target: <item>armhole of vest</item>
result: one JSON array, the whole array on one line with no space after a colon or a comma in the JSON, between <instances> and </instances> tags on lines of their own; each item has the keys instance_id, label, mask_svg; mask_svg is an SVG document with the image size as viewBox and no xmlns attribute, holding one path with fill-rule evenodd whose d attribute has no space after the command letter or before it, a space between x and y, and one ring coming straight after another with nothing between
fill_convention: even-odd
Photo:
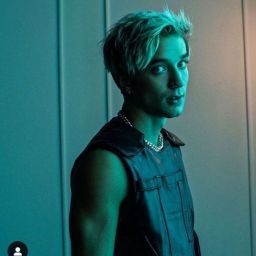
<instances>
[{"instance_id":1,"label":"armhole of vest","mask_svg":"<svg viewBox=\"0 0 256 256\"><path fill-rule=\"evenodd\" d=\"M129 165L125 159L129 157L124 154L119 150L118 150L113 146L112 146L109 144L92 144L94 145L90 145L86 148L86 152L89 152L94 150L101 149L108 151L116 155L122 162L125 168L125 170L127 174L129 181L129 182L133 189L133 191L135 187L134 180L135 180L130 169Z\"/></svg>"},{"instance_id":2,"label":"armhole of vest","mask_svg":"<svg viewBox=\"0 0 256 256\"><path fill-rule=\"evenodd\" d=\"M136 179L137 178L133 177L133 173L129 166L128 161L127 163L126 158L129 158L129 156L127 156L121 152L115 149L115 147L111 147L111 145L106 145L108 144L103 145L101 144L99 145L95 144L90 146L85 150L88 151L89 151L97 149L103 149L111 152L117 156L122 162L124 166L126 174L128 178L128 201L134 202L134 203L131 208L125 208L125 212L127 212L127 216L129 216L130 213L131 215L132 208L134 205L137 199L136 187Z\"/></svg>"},{"instance_id":3,"label":"armhole of vest","mask_svg":"<svg viewBox=\"0 0 256 256\"><path fill-rule=\"evenodd\" d=\"M120 158L121 160L123 156L124 158L124 154L119 150L115 148L117 147L111 145L111 144L94 143L93 144L89 144L86 148L85 150L86 152L90 152L94 150L105 150L110 152L114 154Z\"/></svg>"}]
</instances>

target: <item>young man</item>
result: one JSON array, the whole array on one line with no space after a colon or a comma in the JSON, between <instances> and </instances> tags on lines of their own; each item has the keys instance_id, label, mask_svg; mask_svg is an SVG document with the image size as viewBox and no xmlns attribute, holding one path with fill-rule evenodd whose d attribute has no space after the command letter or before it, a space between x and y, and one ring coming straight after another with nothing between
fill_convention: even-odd
<instances>
[{"instance_id":1,"label":"young man","mask_svg":"<svg viewBox=\"0 0 256 256\"><path fill-rule=\"evenodd\" d=\"M168 10L163 12L148 11L128 14L116 23L109 32L105 40L103 49L106 68L112 75L124 98L122 110L100 130L76 160L72 172L71 182L72 194L70 213L70 230L73 256L178 256L200 256L199 242L194 227L193 204L182 160L180 146L186 145L177 137L163 128L167 119L181 115L184 107L189 76L187 65L190 57L188 42L192 26L188 18L181 12L177 15Z\"/></svg>"}]
</instances>

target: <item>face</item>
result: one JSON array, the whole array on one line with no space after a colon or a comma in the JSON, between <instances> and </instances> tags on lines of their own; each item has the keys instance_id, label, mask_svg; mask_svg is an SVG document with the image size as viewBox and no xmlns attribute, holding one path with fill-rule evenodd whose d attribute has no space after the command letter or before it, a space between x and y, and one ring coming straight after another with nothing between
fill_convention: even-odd
<instances>
[{"instance_id":1,"label":"face","mask_svg":"<svg viewBox=\"0 0 256 256\"><path fill-rule=\"evenodd\" d=\"M176 34L174 34L160 38L160 43L156 53L146 69L137 73L133 82L132 91L133 89L132 98L132 102L139 108L151 115L170 118L178 116L183 112L188 82L189 80L189 74L187 66L189 59L189 51L186 46L184 39L180 36Z\"/></svg>"}]
</instances>

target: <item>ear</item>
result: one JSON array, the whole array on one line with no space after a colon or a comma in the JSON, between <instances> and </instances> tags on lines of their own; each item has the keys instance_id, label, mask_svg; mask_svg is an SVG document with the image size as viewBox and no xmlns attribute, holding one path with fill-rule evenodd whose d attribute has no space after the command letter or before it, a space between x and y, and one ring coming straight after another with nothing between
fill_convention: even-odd
<instances>
[{"instance_id":1,"label":"ear","mask_svg":"<svg viewBox=\"0 0 256 256\"><path fill-rule=\"evenodd\" d=\"M121 77L119 77L119 83L120 87L125 87L130 86L130 83L127 78Z\"/></svg>"},{"instance_id":2,"label":"ear","mask_svg":"<svg viewBox=\"0 0 256 256\"><path fill-rule=\"evenodd\" d=\"M129 95L132 93L132 89L130 81L127 81L129 80L124 78L124 77L119 77L119 81L118 85L122 93L122 94Z\"/></svg>"}]
</instances>

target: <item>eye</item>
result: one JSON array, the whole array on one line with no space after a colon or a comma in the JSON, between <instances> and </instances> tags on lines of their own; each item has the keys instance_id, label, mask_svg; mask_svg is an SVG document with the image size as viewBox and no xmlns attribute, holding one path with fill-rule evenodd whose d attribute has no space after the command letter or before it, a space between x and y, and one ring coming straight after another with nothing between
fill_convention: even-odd
<instances>
[{"instance_id":1,"label":"eye","mask_svg":"<svg viewBox=\"0 0 256 256\"><path fill-rule=\"evenodd\" d=\"M187 66L189 62L188 60L183 60L178 63L178 67L181 69L185 69Z\"/></svg>"},{"instance_id":2,"label":"eye","mask_svg":"<svg viewBox=\"0 0 256 256\"><path fill-rule=\"evenodd\" d=\"M162 65L157 65L153 66L150 70L151 73L155 75L159 75L167 71L167 66L165 65L160 64Z\"/></svg>"}]
</instances>

